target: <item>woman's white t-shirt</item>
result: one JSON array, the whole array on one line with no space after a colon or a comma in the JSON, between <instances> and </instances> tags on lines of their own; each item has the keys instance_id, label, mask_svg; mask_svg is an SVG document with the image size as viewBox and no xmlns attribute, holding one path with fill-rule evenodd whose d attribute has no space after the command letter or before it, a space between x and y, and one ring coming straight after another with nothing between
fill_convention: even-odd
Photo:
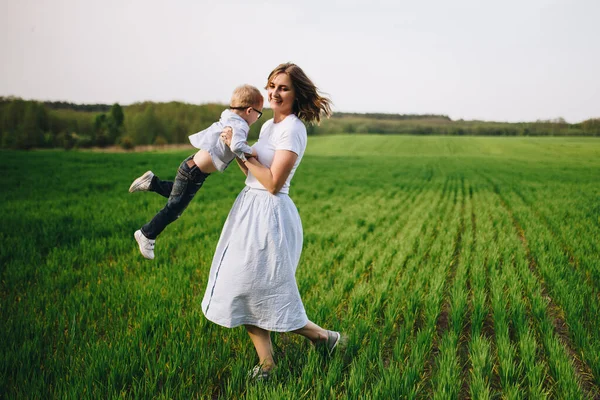
<instances>
[{"instance_id":1,"label":"woman's white t-shirt","mask_svg":"<svg viewBox=\"0 0 600 400\"><path fill-rule=\"evenodd\" d=\"M271 119L264 123L261 129L258 141L252 146L255 150L257 154L259 162L267 168L271 166L276 150L288 150L297 154L298 156L293 167L282 188L279 193L283 193L288 194L291 180L297 167L300 163L306 148L307 142L307 132L305 126L295 115L291 114L286 117L283 121L276 123ZM252 188L267 190L248 170L248 175L245 182L246 185Z\"/></svg>"}]
</instances>

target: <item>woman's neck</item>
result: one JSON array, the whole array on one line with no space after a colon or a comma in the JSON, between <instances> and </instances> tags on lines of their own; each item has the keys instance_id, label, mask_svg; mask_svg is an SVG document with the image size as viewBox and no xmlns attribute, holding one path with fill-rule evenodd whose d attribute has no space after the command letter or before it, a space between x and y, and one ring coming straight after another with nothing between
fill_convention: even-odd
<instances>
[{"instance_id":1,"label":"woman's neck","mask_svg":"<svg viewBox=\"0 0 600 400\"><path fill-rule=\"evenodd\" d=\"M274 123L278 123L282 121L288 116L292 114L293 113L274 113L274 118L273 116Z\"/></svg>"}]
</instances>

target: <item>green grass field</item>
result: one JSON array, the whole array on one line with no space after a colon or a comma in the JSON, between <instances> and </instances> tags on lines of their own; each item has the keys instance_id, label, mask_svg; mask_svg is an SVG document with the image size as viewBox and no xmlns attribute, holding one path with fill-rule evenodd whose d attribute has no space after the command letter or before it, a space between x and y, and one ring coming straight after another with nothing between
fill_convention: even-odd
<instances>
[{"instance_id":1,"label":"green grass field","mask_svg":"<svg viewBox=\"0 0 600 400\"><path fill-rule=\"evenodd\" d=\"M294 334L273 334L278 370L269 382L249 382L245 376L258 359L244 328L224 329L205 320L200 306L212 257L225 218L244 181L236 167L210 177L186 212L157 241L155 261L142 259L132 233L164 205L164 199L153 193L127 193L130 182L149 168L163 178L171 178L187 152L118 154L50 151L0 153L0 336L0 398L289 398L580 399L599 398L600 381L600 140L579 138L523 138L364 136L310 137L308 151L293 181L291 195L299 209L304 229L304 250L296 278L310 319L327 328L341 330L349 340L329 359Z\"/></svg>"}]
</instances>

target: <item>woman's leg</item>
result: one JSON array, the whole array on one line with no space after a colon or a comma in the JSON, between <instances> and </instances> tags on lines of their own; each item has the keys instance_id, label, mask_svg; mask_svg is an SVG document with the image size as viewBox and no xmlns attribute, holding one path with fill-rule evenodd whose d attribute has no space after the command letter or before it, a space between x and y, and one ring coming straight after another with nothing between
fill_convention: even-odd
<instances>
[{"instance_id":1,"label":"woman's leg","mask_svg":"<svg viewBox=\"0 0 600 400\"><path fill-rule=\"evenodd\" d=\"M310 321L304 327L297 330L293 331L294 333L299 334L309 339L315 344L326 341L328 338L328 331L322 328L314 323Z\"/></svg>"},{"instance_id":2,"label":"woman's leg","mask_svg":"<svg viewBox=\"0 0 600 400\"><path fill-rule=\"evenodd\" d=\"M273 357L273 352L270 332L261 328L251 325L244 325L254 345L259 357L259 363L263 371L268 371L275 367L275 363Z\"/></svg>"},{"instance_id":3,"label":"woman's leg","mask_svg":"<svg viewBox=\"0 0 600 400\"><path fill-rule=\"evenodd\" d=\"M293 331L293 332L301 335L309 339L315 345L326 349L329 355L331 355L340 342L342 337L340 333L338 332L326 330L315 324L309 321L303 328Z\"/></svg>"}]
</instances>

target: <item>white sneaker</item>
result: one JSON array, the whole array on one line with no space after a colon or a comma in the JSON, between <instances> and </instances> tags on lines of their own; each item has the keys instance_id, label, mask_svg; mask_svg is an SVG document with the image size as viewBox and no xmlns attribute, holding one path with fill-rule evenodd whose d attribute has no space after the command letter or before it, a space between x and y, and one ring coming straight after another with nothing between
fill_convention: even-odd
<instances>
[{"instance_id":1,"label":"white sneaker","mask_svg":"<svg viewBox=\"0 0 600 400\"><path fill-rule=\"evenodd\" d=\"M330 356L333 352L339 343L341 339L341 334L335 331L331 331L327 330L328 337L326 343L327 351Z\"/></svg>"},{"instance_id":2,"label":"white sneaker","mask_svg":"<svg viewBox=\"0 0 600 400\"><path fill-rule=\"evenodd\" d=\"M268 381L271 376L271 370L267 371L262 369L261 365L256 365L253 369L249 371L248 376L249 380L260 381Z\"/></svg>"},{"instance_id":3,"label":"white sneaker","mask_svg":"<svg viewBox=\"0 0 600 400\"><path fill-rule=\"evenodd\" d=\"M144 174L133 181L129 189L130 194L131 193L139 191L149 191L152 179L154 175L152 171L148 171L144 173Z\"/></svg>"},{"instance_id":4,"label":"white sneaker","mask_svg":"<svg viewBox=\"0 0 600 400\"><path fill-rule=\"evenodd\" d=\"M148 259L154 259L154 252L155 240L146 238L140 229L134 232L134 236L139 246L139 250L144 257Z\"/></svg>"}]
</instances>

